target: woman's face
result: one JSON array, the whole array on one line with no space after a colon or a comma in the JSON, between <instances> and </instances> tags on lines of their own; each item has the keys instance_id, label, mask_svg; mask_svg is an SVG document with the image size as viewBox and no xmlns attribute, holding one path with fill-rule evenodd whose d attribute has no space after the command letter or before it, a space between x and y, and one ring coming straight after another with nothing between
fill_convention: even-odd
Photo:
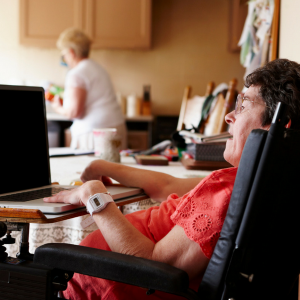
<instances>
[{"instance_id":1,"label":"woman's face","mask_svg":"<svg viewBox=\"0 0 300 300\"><path fill-rule=\"evenodd\" d=\"M74 50L69 48L68 48L61 50L62 59L67 65L69 68L73 68L75 63L75 58L76 58Z\"/></svg>"},{"instance_id":2,"label":"woman's face","mask_svg":"<svg viewBox=\"0 0 300 300\"><path fill-rule=\"evenodd\" d=\"M245 100L242 105L241 112L237 114L233 111L226 115L225 118L226 123L230 125L229 132L233 137L227 140L226 147L224 153L224 159L237 168L241 158L242 152L248 136L253 129L263 129L268 130L271 125L261 126L262 122L262 115L265 109L265 103L258 97L259 91L259 87L255 86L251 86L245 93L243 96ZM252 101L256 103L250 102Z\"/></svg>"}]
</instances>

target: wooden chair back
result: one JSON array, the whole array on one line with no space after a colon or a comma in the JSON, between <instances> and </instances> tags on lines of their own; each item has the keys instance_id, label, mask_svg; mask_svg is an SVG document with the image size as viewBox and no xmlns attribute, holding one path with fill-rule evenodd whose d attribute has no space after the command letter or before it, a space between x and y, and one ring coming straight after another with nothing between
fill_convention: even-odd
<instances>
[{"instance_id":1,"label":"wooden chair back","mask_svg":"<svg viewBox=\"0 0 300 300\"><path fill-rule=\"evenodd\" d=\"M186 129L186 125L191 116L190 116L189 112L194 111L193 106L196 104L198 107L199 101L203 101L205 100L200 98L205 98L210 95L211 95L213 91L215 86L214 82L210 81L207 85L206 91L204 97L199 97L199 99L195 99L191 98L191 92L192 90L190 86L185 87L179 117L177 128L177 132L178 131ZM200 117L200 110L199 112L199 119ZM190 101L188 100L193 100L194 101Z\"/></svg>"},{"instance_id":2,"label":"wooden chair back","mask_svg":"<svg viewBox=\"0 0 300 300\"><path fill-rule=\"evenodd\" d=\"M212 105L209 115L203 127L203 131L204 135L212 135L219 134L227 130L227 124L225 121L225 117L230 111L233 107L237 93L236 91L237 81L234 77L229 83L228 90L225 97L224 97L223 93L219 93L216 100Z\"/></svg>"}]
</instances>

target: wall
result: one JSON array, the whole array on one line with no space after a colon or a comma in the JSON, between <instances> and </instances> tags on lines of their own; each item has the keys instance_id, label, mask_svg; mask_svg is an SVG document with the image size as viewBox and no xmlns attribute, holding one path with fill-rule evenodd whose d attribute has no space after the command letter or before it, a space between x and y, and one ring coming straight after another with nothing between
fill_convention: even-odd
<instances>
[{"instance_id":1,"label":"wall","mask_svg":"<svg viewBox=\"0 0 300 300\"><path fill-rule=\"evenodd\" d=\"M300 25L299 13L300 7L300 2L297 0L285 0L281 1L280 14L280 18L279 41L279 58L287 58L296 61L300 64L300 34L298 29Z\"/></svg>"},{"instance_id":2,"label":"wall","mask_svg":"<svg viewBox=\"0 0 300 300\"><path fill-rule=\"evenodd\" d=\"M150 84L152 89L153 111L154 115L178 115L182 98L183 90L186 85L191 85L193 89L193 94L204 94L207 82L214 80L216 84L227 82L235 76L239 82L239 89L241 89L244 70L239 61L239 53L232 53L227 50L229 19L229 0L212 0L208 1L192 0L187 1L177 0L153 0L152 34L153 38L152 49L148 51L102 50L93 50L90 57L104 66L110 74L116 90L125 95L132 93L142 94L142 85ZM35 84L40 84L42 80L49 80L57 84L63 84L66 70L59 65L60 52L55 49L48 49L28 48L18 44L19 25L18 14L19 4L18 0L0 0L0 83ZM55 23L55 15L52 19Z\"/></svg>"}]
</instances>

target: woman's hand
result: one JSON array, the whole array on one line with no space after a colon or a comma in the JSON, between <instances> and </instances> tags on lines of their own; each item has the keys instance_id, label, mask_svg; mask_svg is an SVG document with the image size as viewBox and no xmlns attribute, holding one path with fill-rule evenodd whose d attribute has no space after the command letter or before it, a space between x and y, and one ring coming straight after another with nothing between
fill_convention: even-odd
<instances>
[{"instance_id":1,"label":"woman's hand","mask_svg":"<svg viewBox=\"0 0 300 300\"><path fill-rule=\"evenodd\" d=\"M92 180L99 180L103 182L103 183L107 185L112 184L112 182L110 178L106 176L105 177L105 172L104 165L108 163L102 160L96 160L94 161L93 161L86 167L81 176L81 180L82 182L86 182Z\"/></svg>"},{"instance_id":2,"label":"woman's hand","mask_svg":"<svg viewBox=\"0 0 300 300\"><path fill-rule=\"evenodd\" d=\"M93 195L97 193L103 193L107 192L106 188L105 187L101 181L96 180L92 180L84 184L78 188L62 191L52 197L44 198L44 202L54 202L67 203L75 205L86 205L87 201L91 195Z\"/></svg>"},{"instance_id":3,"label":"woman's hand","mask_svg":"<svg viewBox=\"0 0 300 300\"><path fill-rule=\"evenodd\" d=\"M58 108L62 107L61 99L60 99L59 95L55 95L51 104L54 109L55 110L60 109Z\"/></svg>"},{"instance_id":4,"label":"woman's hand","mask_svg":"<svg viewBox=\"0 0 300 300\"><path fill-rule=\"evenodd\" d=\"M69 119L76 119L74 118L80 119L83 115L85 110L86 94L87 94L86 90L79 88L69 88L69 92L68 94L71 100L69 105L67 106L69 107L63 107L62 104L60 97L58 95L54 96L52 103L52 107L55 111L56 112L62 115L63 115Z\"/></svg>"}]
</instances>

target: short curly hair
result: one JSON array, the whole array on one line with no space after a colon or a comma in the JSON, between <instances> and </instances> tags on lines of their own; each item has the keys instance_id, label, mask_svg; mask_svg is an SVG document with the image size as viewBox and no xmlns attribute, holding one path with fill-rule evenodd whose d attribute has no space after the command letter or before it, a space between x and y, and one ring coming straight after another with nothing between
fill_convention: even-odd
<instances>
[{"instance_id":1,"label":"short curly hair","mask_svg":"<svg viewBox=\"0 0 300 300\"><path fill-rule=\"evenodd\" d=\"M291 121L291 128L300 129L300 64L286 59L276 59L257 69L246 77L245 86L249 88L251 85L259 87L259 95L266 104L266 109L262 116L262 126L270 125L278 102L282 102L288 105L288 117Z\"/></svg>"},{"instance_id":2,"label":"short curly hair","mask_svg":"<svg viewBox=\"0 0 300 300\"><path fill-rule=\"evenodd\" d=\"M68 28L61 33L58 39L56 44L57 44L58 49L62 50L68 48L69 48L73 49L76 55L77 56L81 58L87 58L89 55L91 44L92 42L90 38L82 31L78 29L74 28Z\"/></svg>"}]
</instances>

